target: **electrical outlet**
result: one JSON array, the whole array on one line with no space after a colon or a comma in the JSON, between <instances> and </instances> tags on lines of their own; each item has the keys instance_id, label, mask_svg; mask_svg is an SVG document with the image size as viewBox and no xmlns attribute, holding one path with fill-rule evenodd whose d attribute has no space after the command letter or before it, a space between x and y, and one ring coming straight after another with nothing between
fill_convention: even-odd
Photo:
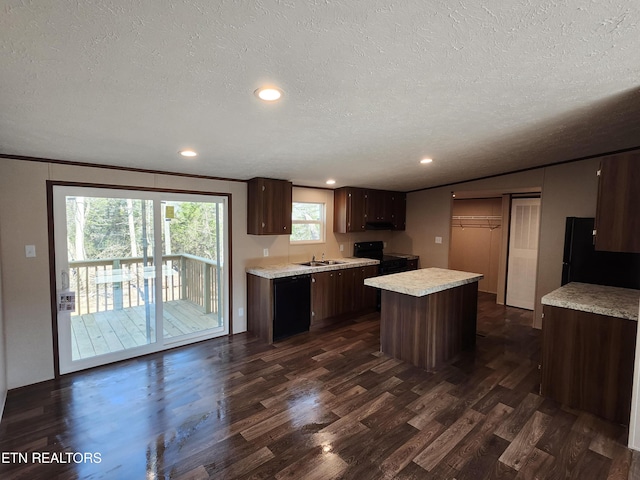
<instances>
[{"instance_id":1,"label":"electrical outlet","mask_svg":"<svg viewBox=\"0 0 640 480\"><path fill-rule=\"evenodd\" d=\"M387 243L385 240L383 243L383 248L387 248Z\"/></svg>"},{"instance_id":2,"label":"electrical outlet","mask_svg":"<svg viewBox=\"0 0 640 480\"><path fill-rule=\"evenodd\" d=\"M435 239L435 243L438 244L442 244L442 237L438 236L436 236Z\"/></svg>"},{"instance_id":3,"label":"electrical outlet","mask_svg":"<svg viewBox=\"0 0 640 480\"><path fill-rule=\"evenodd\" d=\"M343 252L344 250L344 245L342 244L340 244L339 247L340 252Z\"/></svg>"},{"instance_id":4,"label":"electrical outlet","mask_svg":"<svg viewBox=\"0 0 640 480\"><path fill-rule=\"evenodd\" d=\"M27 258L31 258L36 257L36 252L35 245L25 245L25 255Z\"/></svg>"},{"instance_id":5,"label":"electrical outlet","mask_svg":"<svg viewBox=\"0 0 640 480\"><path fill-rule=\"evenodd\" d=\"M263 251L263 255L264 257L268 257L269 256L269 252L268 248L264 248Z\"/></svg>"}]
</instances>

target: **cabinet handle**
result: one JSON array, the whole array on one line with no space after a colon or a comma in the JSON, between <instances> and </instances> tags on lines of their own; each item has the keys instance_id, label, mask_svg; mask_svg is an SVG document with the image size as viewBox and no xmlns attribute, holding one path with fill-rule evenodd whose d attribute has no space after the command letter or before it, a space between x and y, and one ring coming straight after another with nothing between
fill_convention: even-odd
<instances>
[{"instance_id":1,"label":"cabinet handle","mask_svg":"<svg viewBox=\"0 0 640 480\"><path fill-rule=\"evenodd\" d=\"M283 229L285 230L288 228L285 226L283 226Z\"/></svg>"},{"instance_id":2,"label":"cabinet handle","mask_svg":"<svg viewBox=\"0 0 640 480\"><path fill-rule=\"evenodd\" d=\"M262 228L266 227L265 226L265 224L263 221L262 223Z\"/></svg>"}]
</instances>

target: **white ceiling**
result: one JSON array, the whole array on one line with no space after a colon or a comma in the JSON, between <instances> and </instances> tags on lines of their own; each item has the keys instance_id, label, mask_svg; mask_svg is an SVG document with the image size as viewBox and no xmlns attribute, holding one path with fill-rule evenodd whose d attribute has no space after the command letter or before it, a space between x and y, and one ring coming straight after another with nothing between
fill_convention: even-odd
<instances>
[{"instance_id":1,"label":"white ceiling","mask_svg":"<svg viewBox=\"0 0 640 480\"><path fill-rule=\"evenodd\" d=\"M300 185L323 186L326 179L333 176L338 184L407 190L443 184L640 145L640 3L636 0L545 1L375 0L177 0L134 2L120 0L67 1L0 0L0 154L37 157L244 179L261 176L289 179ZM286 94L278 104L262 104L252 92L266 83L277 84ZM176 151L189 146L200 152L196 159L182 159ZM435 158L430 166L417 164L424 155Z\"/></svg>"}]
</instances>

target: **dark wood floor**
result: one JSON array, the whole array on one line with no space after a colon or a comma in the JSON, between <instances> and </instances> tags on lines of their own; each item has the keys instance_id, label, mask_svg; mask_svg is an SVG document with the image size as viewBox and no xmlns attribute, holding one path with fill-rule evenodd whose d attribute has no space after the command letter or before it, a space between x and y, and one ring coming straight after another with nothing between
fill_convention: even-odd
<instances>
[{"instance_id":1,"label":"dark wood floor","mask_svg":"<svg viewBox=\"0 0 640 480\"><path fill-rule=\"evenodd\" d=\"M530 328L531 312L495 305L493 296L480 294L477 348L433 374L379 354L379 314L366 315L347 325L304 334L269 347L246 334L211 341L10 391L0 429L0 478L49 479L53 478L132 479L159 478L196 479L268 478L285 479L508 479L627 479L632 454L626 447L627 429L540 397L538 364L540 332ZM59 456L62 452L99 454L101 463L75 462L80 456ZM59 453L54 463L31 463L33 451L43 459L42 451ZM27 464L15 458L7 463L7 452L29 453Z\"/></svg>"}]
</instances>

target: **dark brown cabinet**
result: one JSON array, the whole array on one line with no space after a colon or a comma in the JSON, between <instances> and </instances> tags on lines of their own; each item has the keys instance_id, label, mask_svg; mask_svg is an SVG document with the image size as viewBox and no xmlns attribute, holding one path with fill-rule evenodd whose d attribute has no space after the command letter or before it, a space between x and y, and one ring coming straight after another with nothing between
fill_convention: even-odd
<instances>
[{"instance_id":1,"label":"dark brown cabinet","mask_svg":"<svg viewBox=\"0 0 640 480\"><path fill-rule=\"evenodd\" d=\"M257 235L290 235L292 222L292 183L284 180L261 178L254 178L248 181L248 198L247 233Z\"/></svg>"},{"instance_id":2,"label":"dark brown cabinet","mask_svg":"<svg viewBox=\"0 0 640 480\"><path fill-rule=\"evenodd\" d=\"M366 190L352 187L344 187L334 190L334 232L341 233L364 231L366 222Z\"/></svg>"},{"instance_id":3,"label":"dark brown cabinet","mask_svg":"<svg viewBox=\"0 0 640 480\"><path fill-rule=\"evenodd\" d=\"M366 205L367 221L372 222L392 222L394 206L394 192L379 190L367 190L366 197L367 201Z\"/></svg>"},{"instance_id":4,"label":"dark brown cabinet","mask_svg":"<svg viewBox=\"0 0 640 480\"><path fill-rule=\"evenodd\" d=\"M406 229L406 194L401 192L393 192L392 200L393 204L393 210L391 222L392 222L395 230L402 230L402 231Z\"/></svg>"},{"instance_id":5,"label":"dark brown cabinet","mask_svg":"<svg viewBox=\"0 0 640 480\"><path fill-rule=\"evenodd\" d=\"M310 322L311 326L320 326L343 320L347 314L356 314L376 307L376 289L364 285L364 279L377 275L377 265L339 269L321 272L315 272L311 274L310 290L311 301ZM276 316L275 288L274 284L278 279L274 280L247 273L247 330L268 343L272 343L274 336L274 320Z\"/></svg>"},{"instance_id":6,"label":"dark brown cabinet","mask_svg":"<svg viewBox=\"0 0 640 480\"><path fill-rule=\"evenodd\" d=\"M334 233L347 233L367 230L367 224L388 224L388 229L399 230L404 230L406 221L406 194L399 192L351 187L342 187L334 191Z\"/></svg>"},{"instance_id":7,"label":"dark brown cabinet","mask_svg":"<svg viewBox=\"0 0 640 480\"><path fill-rule=\"evenodd\" d=\"M314 325L334 316L335 304L333 301L335 287L334 286L334 272L320 272L312 274L311 280L311 291L312 313L311 324Z\"/></svg>"},{"instance_id":8,"label":"dark brown cabinet","mask_svg":"<svg viewBox=\"0 0 640 480\"><path fill-rule=\"evenodd\" d=\"M418 259L411 259L407 260L407 270L417 270L418 268Z\"/></svg>"},{"instance_id":9,"label":"dark brown cabinet","mask_svg":"<svg viewBox=\"0 0 640 480\"><path fill-rule=\"evenodd\" d=\"M312 312L311 325L323 324L332 319L339 319L344 315L376 307L375 289L364 285L364 279L377 275L377 266L366 266L343 269L326 272L319 272L312 274L311 292Z\"/></svg>"},{"instance_id":10,"label":"dark brown cabinet","mask_svg":"<svg viewBox=\"0 0 640 480\"><path fill-rule=\"evenodd\" d=\"M629 425L637 325L636 321L545 305L543 321L541 394L568 406L589 412L618 423Z\"/></svg>"},{"instance_id":11,"label":"dark brown cabinet","mask_svg":"<svg viewBox=\"0 0 640 480\"><path fill-rule=\"evenodd\" d=\"M603 251L640 253L640 154L631 152L606 157L602 159L599 172L599 181L596 223L595 249Z\"/></svg>"},{"instance_id":12,"label":"dark brown cabinet","mask_svg":"<svg viewBox=\"0 0 640 480\"><path fill-rule=\"evenodd\" d=\"M377 300L376 295L376 289L364 285L364 281L365 279L377 276L378 266L366 266L352 269L354 278L353 282L356 287L353 294L352 301L353 301L352 308L353 311L358 311L376 307Z\"/></svg>"}]
</instances>

